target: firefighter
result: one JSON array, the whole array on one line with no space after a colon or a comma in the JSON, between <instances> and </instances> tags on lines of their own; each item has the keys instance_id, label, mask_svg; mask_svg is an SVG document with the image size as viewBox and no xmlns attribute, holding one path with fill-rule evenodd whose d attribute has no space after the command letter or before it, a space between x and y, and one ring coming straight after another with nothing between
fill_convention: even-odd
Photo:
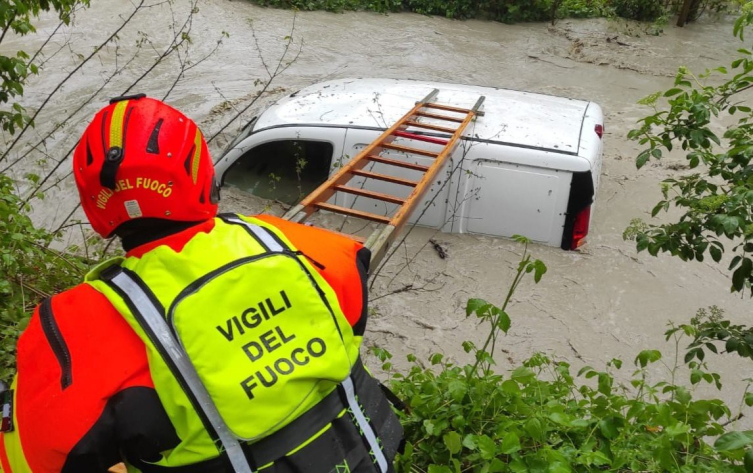
<instances>
[{"instance_id":1,"label":"firefighter","mask_svg":"<svg viewBox=\"0 0 753 473\"><path fill-rule=\"evenodd\" d=\"M72 164L81 204L94 230L104 238L120 237L126 255L96 266L81 285L42 301L18 343L18 374L4 396L0 460L5 473L103 472L123 461L131 471L150 473L266 472L270 473L389 472L402 440L402 429L380 384L367 373L358 354L367 318L366 276L370 251L344 236L266 216L217 215L218 184L205 140L194 121L158 100L141 95L116 98L95 116L76 149Z\"/></svg>"}]
</instances>

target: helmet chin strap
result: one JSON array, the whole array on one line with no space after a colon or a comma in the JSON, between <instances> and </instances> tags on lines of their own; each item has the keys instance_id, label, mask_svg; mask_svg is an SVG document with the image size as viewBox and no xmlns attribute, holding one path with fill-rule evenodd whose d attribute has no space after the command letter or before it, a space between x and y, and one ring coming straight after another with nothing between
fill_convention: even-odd
<instances>
[{"instance_id":1,"label":"helmet chin strap","mask_svg":"<svg viewBox=\"0 0 753 473\"><path fill-rule=\"evenodd\" d=\"M124 158L123 148L117 147L111 147L107 152L100 174L100 181L101 185L111 190L115 190L117 184L116 174Z\"/></svg>"},{"instance_id":2,"label":"helmet chin strap","mask_svg":"<svg viewBox=\"0 0 753 473\"><path fill-rule=\"evenodd\" d=\"M213 204L217 204L220 200L220 187L219 183L216 178L215 176L212 180L212 186L210 192L210 203Z\"/></svg>"}]
</instances>

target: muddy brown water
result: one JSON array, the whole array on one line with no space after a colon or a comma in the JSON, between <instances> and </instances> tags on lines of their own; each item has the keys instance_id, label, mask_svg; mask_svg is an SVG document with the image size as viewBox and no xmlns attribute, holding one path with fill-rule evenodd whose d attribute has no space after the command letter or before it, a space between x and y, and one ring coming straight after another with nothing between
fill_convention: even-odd
<instances>
[{"instance_id":1,"label":"muddy brown water","mask_svg":"<svg viewBox=\"0 0 753 473\"><path fill-rule=\"evenodd\" d=\"M695 71L729 62L740 45L731 35L731 20L705 21L683 28L668 27L662 36L645 35L639 26L613 20L562 20L554 26L546 24L507 25L478 21L457 21L411 14L394 14L302 12L295 18L294 40L304 40L303 52L249 116L266 102L322 79L350 77L408 78L503 87L591 100L603 106L606 126L604 164L588 246L576 253L535 245L529 250L550 269L538 286L528 279L519 289L509 310L514 325L502 342L496 360L503 371L539 351L570 361L577 368L586 364L600 368L614 356L630 362L641 349L658 348L669 358L675 348L662 339L668 321L684 322L700 308L717 304L735 321L750 322L749 299L729 294L730 282L723 267L712 263L687 263L665 256L657 258L635 252L633 243L623 241L622 232L633 217L649 218L650 207L660 198L658 182L683 171L679 155L636 171L633 161L640 147L624 138L637 119L649 112L635 101L653 92L670 87L677 68L683 65ZM468 235L435 234L432 230L416 228L374 283L367 346L379 345L393 352L398 367L405 368L405 354L416 353L421 359L437 351L458 362L469 359L459 346L466 339L481 344L485 330L464 317L466 299L477 296L501 304L523 248L508 240ZM289 11L259 8L242 1L209 0L201 2L192 30L194 44L189 60L196 61L213 48L222 31L230 34L216 54L189 70L168 99L200 122L208 136L256 91L253 80L263 77L263 66L255 45L257 40L270 67L282 53L295 15ZM38 137L96 90L117 61L122 64L135 49L138 30L149 33L154 49L145 49L129 70L114 79L98 99L47 142L49 159L59 159L72 144L88 119L107 97L115 95L143 71L170 40L170 12L164 4L139 14L136 22L121 33L117 48L112 45L74 76L37 120L39 127L26 138ZM56 37L54 44L70 41L72 50L85 54L133 8L128 1L96 0L91 9L77 16L75 25ZM33 108L80 61L66 48L50 59L42 76L29 86L24 102ZM73 182L66 180L35 208L35 218L55 227L76 204ZM736 406L751 370L749 364L733 359L712 360L712 367L720 371L727 385L722 397ZM175 62L156 68L137 89L160 98L174 81ZM5 40L3 50L38 46L57 23L49 18L42 23L39 36ZM223 202L224 210L264 211L265 205L230 191ZM442 260L426 241L433 237L446 249L448 257ZM237 129L236 125L212 145L215 153ZM39 154L14 172L36 169ZM631 370L628 363L619 377L624 380ZM184 5L175 7L178 20L184 13ZM704 387L700 395L714 394Z\"/></svg>"}]
</instances>

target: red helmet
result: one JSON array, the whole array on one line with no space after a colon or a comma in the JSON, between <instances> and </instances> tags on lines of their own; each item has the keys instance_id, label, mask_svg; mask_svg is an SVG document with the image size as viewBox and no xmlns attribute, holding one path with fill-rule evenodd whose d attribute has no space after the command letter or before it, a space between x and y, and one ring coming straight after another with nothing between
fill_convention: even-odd
<instances>
[{"instance_id":1,"label":"red helmet","mask_svg":"<svg viewBox=\"0 0 753 473\"><path fill-rule=\"evenodd\" d=\"M107 239L121 223L140 218L155 218L179 221L202 221L216 216L219 194L210 155L202 134L195 123L177 110L160 101L140 95L112 99L109 105L99 112L85 131L74 153L74 173L83 209L95 231Z\"/></svg>"}]
</instances>

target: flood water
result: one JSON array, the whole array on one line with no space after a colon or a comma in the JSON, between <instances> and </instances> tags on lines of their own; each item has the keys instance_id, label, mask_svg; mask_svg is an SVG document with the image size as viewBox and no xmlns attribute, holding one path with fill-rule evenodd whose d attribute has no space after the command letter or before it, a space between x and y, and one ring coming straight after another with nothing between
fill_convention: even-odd
<instances>
[{"instance_id":1,"label":"flood water","mask_svg":"<svg viewBox=\"0 0 753 473\"><path fill-rule=\"evenodd\" d=\"M576 253L535 245L529 250L550 268L540 284L523 283L509 311L514 323L509 335L502 340L498 364L503 371L539 350L569 360L577 367L586 364L599 367L615 356L630 362L641 349L657 348L669 355L674 348L662 340L667 321L686 322L699 308L717 304L734 320L750 323L750 300L731 295L725 267L711 263L684 263L676 259L636 253L633 243L623 241L622 232L633 217L650 218L650 208L660 199L659 181L684 171L679 155L636 171L634 160L640 147L625 138L635 121L651 111L635 103L648 94L671 87L676 68L684 65L695 71L728 63L740 45L731 35L731 20L705 21L683 28L668 27L660 37L644 34L639 26L619 21L595 20L561 20L554 26L547 24L506 25L479 21L457 21L411 14L394 14L302 12L296 15L292 51L303 41L301 53L258 104L243 115L246 121L270 101L320 80L350 77L408 78L511 88L591 100L601 105L605 113L604 162L588 246ZM459 344L464 340L481 341L484 332L464 316L468 297L480 297L501 304L523 249L511 241L478 236L438 234L426 229L415 229L375 282L367 345L380 345L394 352L400 367L405 354L441 352L457 360L466 360ZM265 66L275 68L293 27L293 12L259 8L243 1L209 0L200 2L191 33L193 42L187 64L195 64L213 49L225 30L229 35L215 54L191 68L170 93L168 101L196 119L209 137L259 90L254 79L265 79ZM24 141L32 144L63 119L65 125L44 144L47 170L71 148L88 119L111 96L119 95L168 45L173 35L166 24L184 19L187 1L171 13L166 4L143 11L98 57L80 70L49 103ZM32 110L81 61L73 52L86 55L134 9L129 1L95 0L91 9L76 16L75 25L57 36L44 50L50 58L41 76L28 87L24 101ZM35 217L54 227L69 215L78 198L70 178L48 192L46 201L35 204ZM711 360L729 386L724 398L736 405L751 368L737 359ZM175 57L153 70L135 90L160 98L173 86L179 66ZM118 64L124 64L136 50L139 30L148 34L149 42L126 71L113 78L100 94L74 118L65 117L100 88ZM35 37L5 39L3 50L38 48L58 22L46 19ZM252 210L260 208L239 194L228 194L223 210ZM37 169L44 154L36 152L11 171L18 174ZM216 154L238 129L237 123L211 145ZM426 241L433 236L448 252L443 260ZM64 176L71 170L65 163L56 175ZM52 55L66 40L71 45ZM24 153L23 148L16 148L10 158Z\"/></svg>"}]
</instances>

